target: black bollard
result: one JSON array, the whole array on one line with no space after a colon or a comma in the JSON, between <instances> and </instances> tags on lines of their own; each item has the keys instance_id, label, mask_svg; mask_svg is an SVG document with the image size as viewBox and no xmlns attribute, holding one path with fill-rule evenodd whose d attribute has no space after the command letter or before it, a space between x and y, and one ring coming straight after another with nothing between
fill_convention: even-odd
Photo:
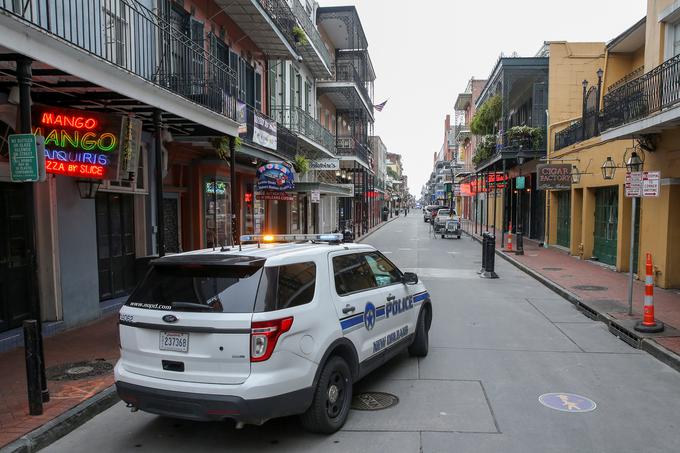
<instances>
[{"instance_id":1,"label":"black bollard","mask_svg":"<svg viewBox=\"0 0 680 453\"><path fill-rule=\"evenodd\" d=\"M27 320L23 322L23 329L25 349L25 355L27 379L29 410L29 415L43 415L43 398L42 393L41 370L42 365L41 363L38 332L38 324L36 320Z\"/></svg>"},{"instance_id":2,"label":"black bollard","mask_svg":"<svg viewBox=\"0 0 680 453\"><path fill-rule=\"evenodd\" d=\"M482 261L481 269L476 273L480 274L483 274L485 270L486 259L487 255L486 251L487 247L487 241L488 243L487 237L488 233L484 232L483 234L482 232L482 242L481 240L482 247L482 251L481 255Z\"/></svg>"},{"instance_id":3,"label":"black bollard","mask_svg":"<svg viewBox=\"0 0 680 453\"><path fill-rule=\"evenodd\" d=\"M481 276L482 278L486 278L491 279L499 278L495 271L495 235L491 234L488 234L487 237L486 258L485 263L485 269Z\"/></svg>"},{"instance_id":4,"label":"black bollard","mask_svg":"<svg viewBox=\"0 0 680 453\"><path fill-rule=\"evenodd\" d=\"M516 249L515 254L518 255L524 255L523 244L523 235L521 227L517 227L516 238Z\"/></svg>"}]
</instances>

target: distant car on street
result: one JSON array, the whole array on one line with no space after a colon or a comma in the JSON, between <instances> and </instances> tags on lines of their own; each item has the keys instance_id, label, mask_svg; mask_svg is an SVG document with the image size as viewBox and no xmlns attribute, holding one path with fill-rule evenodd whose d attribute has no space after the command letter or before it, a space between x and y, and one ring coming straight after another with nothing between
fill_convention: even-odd
<instances>
[{"instance_id":1,"label":"distant car on street","mask_svg":"<svg viewBox=\"0 0 680 453\"><path fill-rule=\"evenodd\" d=\"M457 215L456 211L447 208L445 209L439 209L434 220L434 228L435 234L441 234L442 239L448 236L455 236L460 239L461 233L460 219Z\"/></svg>"},{"instance_id":2,"label":"distant car on street","mask_svg":"<svg viewBox=\"0 0 680 453\"><path fill-rule=\"evenodd\" d=\"M148 273L119 312L121 358L115 366L115 383L119 396L130 408L170 417L200 421L234 419L238 429L245 424L259 425L273 418L300 414L303 426L311 432L332 433L343 427L349 413L354 383L406 349L413 356L423 357L428 354L432 307L428 292L415 273L403 272L371 245L342 243L342 234L242 236L241 241L250 245L176 254L152 261Z\"/></svg>"}]
</instances>

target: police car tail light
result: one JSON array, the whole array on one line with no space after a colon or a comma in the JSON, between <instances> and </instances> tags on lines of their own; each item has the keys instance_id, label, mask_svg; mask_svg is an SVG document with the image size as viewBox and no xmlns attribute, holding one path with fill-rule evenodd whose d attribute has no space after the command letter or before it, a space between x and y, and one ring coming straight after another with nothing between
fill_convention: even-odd
<instances>
[{"instance_id":1,"label":"police car tail light","mask_svg":"<svg viewBox=\"0 0 680 453\"><path fill-rule=\"evenodd\" d=\"M289 330L293 323L293 317L290 317L281 319L269 321L251 322L251 362L258 362L268 360L272 354L278 340L281 335Z\"/></svg>"}]
</instances>

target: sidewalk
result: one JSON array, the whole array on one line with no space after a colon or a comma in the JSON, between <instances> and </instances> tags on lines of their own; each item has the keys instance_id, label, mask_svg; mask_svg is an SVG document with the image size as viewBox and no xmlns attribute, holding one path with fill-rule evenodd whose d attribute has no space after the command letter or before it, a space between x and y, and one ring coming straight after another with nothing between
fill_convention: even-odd
<instances>
[{"instance_id":1,"label":"sidewalk","mask_svg":"<svg viewBox=\"0 0 680 453\"><path fill-rule=\"evenodd\" d=\"M564 291L580 302L595 310L600 315L616 320L617 327L624 327L627 334L653 341L680 356L680 290L670 289L654 288L655 318L665 323L666 327L665 331L659 334L641 334L633 330L634 321L642 318L644 295L644 280L634 280L633 303L634 317L628 317L628 288L629 274L617 272L610 268L599 263L580 259L570 256L567 252L555 247L544 248L539 246L537 242L524 238L524 255L520 255L500 249L500 231L497 231L496 243L497 254L534 272ZM468 232L474 224L470 223L465 226ZM479 235L472 234L475 238L480 239Z\"/></svg>"},{"instance_id":2,"label":"sidewalk","mask_svg":"<svg viewBox=\"0 0 680 453\"><path fill-rule=\"evenodd\" d=\"M7 352L0 353L0 361L3 370L0 374L0 448L16 440L70 410L79 404L111 386L113 382L113 373L112 368L119 355L117 325L118 315L112 314L85 326L63 332L44 339L46 365L50 395L50 402L44 403L42 416L28 416L28 407L25 362L23 346ZM81 365L77 362L88 362ZM74 368L78 364L82 368Z\"/></svg>"}]
</instances>

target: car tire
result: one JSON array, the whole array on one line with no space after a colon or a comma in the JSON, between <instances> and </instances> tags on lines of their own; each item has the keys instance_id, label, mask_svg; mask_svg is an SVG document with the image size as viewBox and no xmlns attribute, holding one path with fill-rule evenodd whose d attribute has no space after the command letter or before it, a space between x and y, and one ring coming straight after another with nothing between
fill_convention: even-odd
<instances>
[{"instance_id":1,"label":"car tire","mask_svg":"<svg viewBox=\"0 0 680 453\"><path fill-rule=\"evenodd\" d=\"M319 377L311 406L301 417L302 426L307 430L314 433L331 434L339 430L344 425L350 409L352 397L352 378L350 368L344 360L337 356L333 356L326 363Z\"/></svg>"},{"instance_id":2,"label":"car tire","mask_svg":"<svg viewBox=\"0 0 680 453\"><path fill-rule=\"evenodd\" d=\"M416 331L414 341L408 348L409 355L416 357L425 357L428 355L429 345L429 333L427 325L427 314L428 308L424 308L419 315L416 327Z\"/></svg>"},{"instance_id":3,"label":"car tire","mask_svg":"<svg viewBox=\"0 0 680 453\"><path fill-rule=\"evenodd\" d=\"M441 238L444 239L445 237L444 233L443 235L442 233Z\"/></svg>"},{"instance_id":4,"label":"car tire","mask_svg":"<svg viewBox=\"0 0 680 453\"><path fill-rule=\"evenodd\" d=\"M461 239L461 236L459 235L458 234L457 239Z\"/></svg>"}]
</instances>

